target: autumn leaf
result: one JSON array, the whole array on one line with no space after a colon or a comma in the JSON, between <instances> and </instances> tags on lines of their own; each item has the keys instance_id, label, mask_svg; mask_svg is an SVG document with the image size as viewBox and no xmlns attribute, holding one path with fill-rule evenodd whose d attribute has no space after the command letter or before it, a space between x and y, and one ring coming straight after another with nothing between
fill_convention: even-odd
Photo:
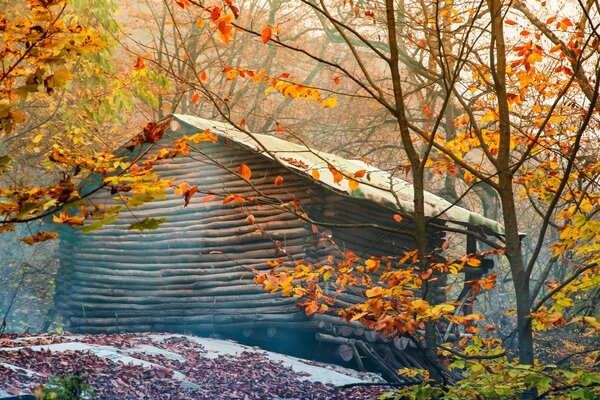
<instances>
[{"instance_id":1,"label":"autumn leaf","mask_svg":"<svg viewBox=\"0 0 600 400\"><path fill-rule=\"evenodd\" d=\"M191 4L189 0L175 0L176 4L183 9L185 9L186 6L191 6Z\"/></svg>"},{"instance_id":2,"label":"autumn leaf","mask_svg":"<svg viewBox=\"0 0 600 400\"><path fill-rule=\"evenodd\" d=\"M195 91L193 95L191 100L192 102L192 104L197 104L199 101L200 97L200 93L197 91Z\"/></svg>"},{"instance_id":3,"label":"autumn leaf","mask_svg":"<svg viewBox=\"0 0 600 400\"><path fill-rule=\"evenodd\" d=\"M318 170L317 169L313 169L311 172L311 174L313 178L313 179L318 180L320 179L320 174Z\"/></svg>"},{"instance_id":4,"label":"autumn leaf","mask_svg":"<svg viewBox=\"0 0 600 400\"><path fill-rule=\"evenodd\" d=\"M137 58L134 68L135 71L139 71L145 68L145 63L143 58L139 55L138 54Z\"/></svg>"},{"instance_id":5,"label":"autumn leaf","mask_svg":"<svg viewBox=\"0 0 600 400\"><path fill-rule=\"evenodd\" d=\"M206 71L202 71L200 74L200 77L201 81L206 81L207 79L207 75Z\"/></svg>"},{"instance_id":6,"label":"autumn leaf","mask_svg":"<svg viewBox=\"0 0 600 400\"><path fill-rule=\"evenodd\" d=\"M337 77L337 76L333 78L333 80L335 84L335 85L339 85L341 82L341 81L340 77Z\"/></svg>"},{"instance_id":7,"label":"autumn leaf","mask_svg":"<svg viewBox=\"0 0 600 400\"><path fill-rule=\"evenodd\" d=\"M75 216L70 216L65 210L58 215L54 215L52 219L54 223L62 223L67 224L73 226L79 226L83 225L84 221L84 218Z\"/></svg>"},{"instance_id":8,"label":"autumn leaf","mask_svg":"<svg viewBox=\"0 0 600 400\"><path fill-rule=\"evenodd\" d=\"M142 220L131 224L130 224L128 228L130 230L137 230L141 231L148 230L154 230L158 229L160 225L167 220L164 218L146 218Z\"/></svg>"},{"instance_id":9,"label":"autumn leaf","mask_svg":"<svg viewBox=\"0 0 600 400\"><path fill-rule=\"evenodd\" d=\"M364 170L359 170L354 173L354 176L357 178L361 178L365 175L366 171L363 169Z\"/></svg>"},{"instance_id":10,"label":"autumn leaf","mask_svg":"<svg viewBox=\"0 0 600 400\"><path fill-rule=\"evenodd\" d=\"M49 232L43 231L28 237L20 238L19 240L29 245L34 245L34 244L57 238L59 234L55 232Z\"/></svg>"},{"instance_id":11,"label":"autumn leaf","mask_svg":"<svg viewBox=\"0 0 600 400\"><path fill-rule=\"evenodd\" d=\"M199 186L195 185L193 186L184 192L183 196L184 198L184 207L188 207L187 206L189 203L194 194L198 191L198 187Z\"/></svg>"},{"instance_id":12,"label":"autumn leaf","mask_svg":"<svg viewBox=\"0 0 600 400\"><path fill-rule=\"evenodd\" d=\"M335 108L337 104L337 101L335 97L330 97L322 102L321 105L325 108Z\"/></svg>"},{"instance_id":13,"label":"autumn leaf","mask_svg":"<svg viewBox=\"0 0 600 400\"><path fill-rule=\"evenodd\" d=\"M421 278L425 280L426 280L432 275L433 269L430 268L421 274Z\"/></svg>"},{"instance_id":14,"label":"autumn leaf","mask_svg":"<svg viewBox=\"0 0 600 400\"><path fill-rule=\"evenodd\" d=\"M399 214L394 214L393 218L396 222L400 223L403 219Z\"/></svg>"},{"instance_id":15,"label":"autumn leaf","mask_svg":"<svg viewBox=\"0 0 600 400\"><path fill-rule=\"evenodd\" d=\"M242 163L238 168L237 170L240 175L243 179L248 180L251 178L252 172L250 168L244 163Z\"/></svg>"},{"instance_id":16,"label":"autumn leaf","mask_svg":"<svg viewBox=\"0 0 600 400\"><path fill-rule=\"evenodd\" d=\"M334 183L339 184L343 179L343 175L334 167L330 164L328 164L328 168L331 173L332 173L333 177Z\"/></svg>"},{"instance_id":17,"label":"autumn leaf","mask_svg":"<svg viewBox=\"0 0 600 400\"><path fill-rule=\"evenodd\" d=\"M352 179L349 179L348 181L348 185L351 191L353 191L357 190L359 186L359 182L356 181Z\"/></svg>"},{"instance_id":18,"label":"autumn leaf","mask_svg":"<svg viewBox=\"0 0 600 400\"><path fill-rule=\"evenodd\" d=\"M199 17L196 21L196 26L200 29L202 29L204 25L204 19L203 21L202 17Z\"/></svg>"},{"instance_id":19,"label":"autumn leaf","mask_svg":"<svg viewBox=\"0 0 600 400\"><path fill-rule=\"evenodd\" d=\"M267 26L262 30L261 35L261 39L264 44L268 43L270 40L272 36L272 31L270 26Z\"/></svg>"},{"instance_id":20,"label":"autumn leaf","mask_svg":"<svg viewBox=\"0 0 600 400\"><path fill-rule=\"evenodd\" d=\"M277 186L281 185L283 183L284 179L282 176L277 176L275 179L274 184Z\"/></svg>"}]
</instances>

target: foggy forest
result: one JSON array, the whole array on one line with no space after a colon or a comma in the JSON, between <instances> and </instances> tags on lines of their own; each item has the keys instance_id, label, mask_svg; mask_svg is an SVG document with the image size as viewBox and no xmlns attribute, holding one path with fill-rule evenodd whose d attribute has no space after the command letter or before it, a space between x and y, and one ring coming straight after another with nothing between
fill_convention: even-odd
<instances>
[{"instance_id":1,"label":"foggy forest","mask_svg":"<svg viewBox=\"0 0 600 400\"><path fill-rule=\"evenodd\" d=\"M0 0L0 399L74 400L79 399L600 399L600 4L599 0Z\"/></svg>"}]
</instances>

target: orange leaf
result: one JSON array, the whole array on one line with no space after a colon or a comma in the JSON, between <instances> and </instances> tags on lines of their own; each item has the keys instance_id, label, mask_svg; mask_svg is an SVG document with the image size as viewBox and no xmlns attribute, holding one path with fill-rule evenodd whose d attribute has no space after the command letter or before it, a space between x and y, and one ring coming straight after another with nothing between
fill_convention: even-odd
<instances>
[{"instance_id":1,"label":"orange leaf","mask_svg":"<svg viewBox=\"0 0 600 400\"><path fill-rule=\"evenodd\" d=\"M242 178L246 179L247 180L251 178L252 173L249 167L244 163L243 163L239 166L238 171Z\"/></svg>"},{"instance_id":2,"label":"orange leaf","mask_svg":"<svg viewBox=\"0 0 600 400\"><path fill-rule=\"evenodd\" d=\"M200 97L200 93L197 91L195 91L192 97L192 104L197 104L199 101Z\"/></svg>"},{"instance_id":3,"label":"orange leaf","mask_svg":"<svg viewBox=\"0 0 600 400\"><path fill-rule=\"evenodd\" d=\"M333 165L328 164L328 168L332 174L333 176L334 183L338 184L342 181L343 177L343 175L332 166Z\"/></svg>"},{"instance_id":4,"label":"orange leaf","mask_svg":"<svg viewBox=\"0 0 600 400\"><path fill-rule=\"evenodd\" d=\"M196 20L196 26L200 29L202 29L204 25L204 21L201 17Z\"/></svg>"},{"instance_id":5,"label":"orange leaf","mask_svg":"<svg viewBox=\"0 0 600 400\"><path fill-rule=\"evenodd\" d=\"M213 195L206 195L208 196L204 196L201 200L201 202L208 202L213 200L217 196Z\"/></svg>"},{"instance_id":6,"label":"orange leaf","mask_svg":"<svg viewBox=\"0 0 600 400\"><path fill-rule=\"evenodd\" d=\"M525 37L531 34L530 33L530 32L526 30L524 30L520 32L520 35Z\"/></svg>"},{"instance_id":7,"label":"orange leaf","mask_svg":"<svg viewBox=\"0 0 600 400\"><path fill-rule=\"evenodd\" d=\"M359 186L359 182L356 181L351 179L349 180L348 181L348 185L351 191L357 190Z\"/></svg>"},{"instance_id":8,"label":"orange leaf","mask_svg":"<svg viewBox=\"0 0 600 400\"><path fill-rule=\"evenodd\" d=\"M206 81L207 79L207 75L206 71L202 71L200 74L200 78L202 81Z\"/></svg>"},{"instance_id":9,"label":"orange leaf","mask_svg":"<svg viewBox=\"0 0 600 400\"><path fill-rule=\"evenodd\" d=\"M278 186L282 184L284 180L282 176L278 176L276 177L274 182L276 186Z\"/></svg>"},{"instance_id":10,"label":"orange leaf","mask_svg":"<svg viewBox=\"0 0 600 400\"><path fill-rule=\"evenodd\" d=\"M134 68L137 71L139 71L145 68L145 63L143 58L139 55L138 54L137 58Z\"/></svg>"},{"instance_id":11,"label":"orange leaf","mask_svg":"<svg viewBox=\"0 0 600 400\"><path fill-rule=\"evenodd\" d=\"M504 22L507 24L512 25L517 25L517 22L516 22L512 20L508 19Z\"/></svg>"},{"instance_id":12,"label":"orange leaf","mask_svg":"<svg viewBox=\"0 0 600 400\"><path fill-rule=\"evenodd\" d=\"M239 126L242 127L245 125L245 119L241 119L239 123Z\"/></svg>"},{"instance_id":13,"label":"orange leaf","mask_svg":"<svg viewBox=\"0 0 600 400\"><path fill-rule=\"evenodd\" d=\"M25 243L29 245L57 238L59 234L55 232L48 232L42 231L31 236L18 239Z\"/></svg>"},{"instance_id":14,"label":"orange leaf","mask_svg":"<svg viewBox=\"0 0 600 400\"><path fill-rule=\"evenodd\" d=\"M246 218L245 220L249 223L251 223L251 224L255 223L255 217L251 214L249 214Z\"/></svg>"},{"instance_id":15,"label":"orange leaf","mask_svg":"<svg viewBox=\"0 0 600 400\"><path fill-rule=\"evenodd\" d=\"M262 30L261 34L261 38L263 43L265 44L271 39L272 35L272 31L270 27L268 26L267 26Z\"/></svg>"},{"instance_id":16,"label":"orange leaf","mask_svg":"<svg viewBox=\"0 0 600 400\"><path fill-rule=\"evenodd\" d=\"M182 8L183 9L187 6L191 6L191 4L189 0L175 0L176 4Z\"/></svg>"},{"instance_id":17,"label":"orange leaf","mask_svg":"<svg viewBox=\"0 0 600 400\"><path fill-rule=\"evenodd\" d=\"M361 178L365 175L366 171L363 169L364 170L359 170L354 173L354 176L357 178Z\"/></svg>"},{"instance_id":18,"label":"orange leaf","mask_svg":"<svg viewBox=\"0 0 600 400\"><path fill-rule=\"evenodd\" d=\"M337 85L339 85L341 81L340 77L337 77L337 76L333 78L334 83Z\"/></svg>"},{"instance_id":19,"label":"orange leaf","mask_svg":"<svg viewBox=\"0 0 600 400\"><path fill-rule=\"evenodd\" d=\"M184 207L187 207L192 197L198 190L198 186L196 185L195 185L192 187L184 193L184 203L185 201Z\"/></svg>"},{"instance_id":20,"label":"orange leaf","mask_svg":"<svg viewBox=\"0 0 600 400\"><path fill-rule=\"evenodd\" d=\"M314 169L313 169L311 173L313 178L316 180L319 180L320 178L320 174L318 170Z\"/></svg>"},{"instance_id":21,"label":"orange leaf","mask_svg":"<svg viewBox=\"0 0 600 400\"><path fill-rule=\"evenodd\" d=\"M558 45L553 46L550 50L551 53L555 52L561 49L561 44L556 44Z\"/></svg>"},{"instance_id":22,"label":"orange leaf","mask_svg":"<svg viewBox=\"0 0 600 400\"><path fill-rule=\"evenodd\" d=\"M421 278L425 280L427 280L431 275L433 271L433 269L429 268L431 269L429 269L421 274Z\"/></svg>"},{"instance_id":23,"label":"orange leaf","mask_svg":"<svg viewBox=\"0 0 600 400\"><path fill-rule=\"evenodd\" d=\"M393 218L396 222L400 223L403 219L399 214L394 214Z\"/></svg>"}]
</instances>

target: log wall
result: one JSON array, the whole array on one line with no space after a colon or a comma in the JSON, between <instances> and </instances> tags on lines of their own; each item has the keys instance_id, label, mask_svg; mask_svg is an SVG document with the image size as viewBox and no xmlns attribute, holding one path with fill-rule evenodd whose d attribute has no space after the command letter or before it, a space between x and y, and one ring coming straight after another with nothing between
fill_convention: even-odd
<instances>
[{"instance_id":1,"label":"log wall","mask_svg":"<svg viewBox=\"0 0 600 400\"><path fill-rule=\"evenodd\" d=\"M67 329L73 332L104 333L123 331L156 331L235 334L249 337L260 331L272 338L279 331L303 331L318 341L334 344L341 359L347 361L353 358L361 366L365 343L384 343L384 339L364 329L357 323L347 324L332 316L317 316L308 320L295 304L297 300L268 294L254 284L251 269L267 270L266 261L285 256L295 260L304 259L313 263L326 262L328 255L340 260L344 251L350 250L365 257L372 255L398 255L414 248L409 237L369 228L330 228L335 244L320 240L309 224L290 213L268 204L236 203L222 204L222 196L203 203L203 194L197 193L185 209L182 198L171 191L167 199L146 204L132 213L122 211L117 221L91 233L81 234L77 229L62 227L60 246L61 265L57 282L56 307L64 319ZM201 192L211 191L222 195L235 194L256 198L267 203L277 201L288 202L300 197L302 206L312 219L329 223L355 224L372 223L397 227L392 213L372 202L348 197L317 185L309 178L290 172L265 157L230 144L217 143L202 146L202 154L160 161L155 170L163 177L198 185ZM167 218L157 230L140 232L127 230L130 224L148 217ZM226 170L235 170L244 162L252 171L251 185ZM353 304L361 299L360 290L339 297L340 304ZM436 231L431 233L431 245L440 245L443 233ZM120 205L108 195L98 195L97 201ZM284 178L282 186L273 185L277 175ZM255 217L255 225L247 221L248 213Z\"/></svg>"}]
</instances>

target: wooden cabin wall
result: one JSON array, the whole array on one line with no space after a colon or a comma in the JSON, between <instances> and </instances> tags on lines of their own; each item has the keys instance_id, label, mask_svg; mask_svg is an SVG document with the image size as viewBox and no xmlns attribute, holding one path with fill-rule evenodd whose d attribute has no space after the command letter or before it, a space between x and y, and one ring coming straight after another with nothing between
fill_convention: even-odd
<instances>
[{"instance_id":1,"label":"wooden cabin wall","mask_svg":"<svg viewBox=\"0 0 600 400\"><path fill-rule=\"evenodd\" d=\"M320 340L335 344L337 349L345 348L336 337L382 344L386 339L362 328L358 323L345 323L335 316L321 315L308 319L296 305L297 300L269 294L253 283L252 269L267 270L266 262L284 256L325 264L330 256L339 261L347 249L366 258L372 255L399 255L414 248L410 236L391 234L372 228L330 228L335 245L319 239L308 223L275 206L233 202L222 205L223 196L203 203L201 193L197 193L186 208L181 197L169 192L168 198L147 204L131 213L124 210L117 221L91 233L82 234L76 229L62 228L60 246L61 266L57 283L56 306L69 331L95 333L149 331L192 332L201 334L262 331L270 335L277 330L306 332ZM201 192L212 191L223 195L234 194L265 200L262 195L281 201L291 201L300 197L303 209L316 221L349 224L371 223L397 228L399 224L393 218L394 213L371 202L336 193L317 185L309 178L290 172L258 154L228 144L202 144L203 151L209 158L199 154L160 161L155 168L162 177L199 186ZM128 225L148 217L167 219L156 231L128 231ZM340 295L338 305L351 305L362 300L361 288ZM252 170L251 186L226 170L235 171L243 162ZM444 232L431 230L431 246L440 246ZM108 195L99 195L93 200L111 205L123 205ZM282 186L273 185L276 176L284 177ZM247 222L248 213L253 215L257 225ZM286 254L276 251L276 246L285 249ZM409 233L412 229L410 224L404 224ZM267 235L257 230L258 225Z\"/></svg>"},{"instance_id":2,"label":"wooden cabin wall","mask_svg":"<svg viewBox=\"0 0 600 400\"><path fill-rule=\"evenodd\" d=\"M213 332L231 328L284 326L310 329L311 324L295 305L295 300L268 294L253 284L252 269L267 270L265 262L284 255L277 252L274 240L295 258L304 258L307 243L315 241L309 225L290 214L269 205L245 204L243 213L236 201L223 205L221 196L207 202L201 202L202 194L197 194L185 209L181 197L170 193L168 199L147 204L131 213L122 210L119 220L94 232L82 234L75 230L64 230L61 242L62 266L56 300L59 312L65 317L68 328L74 331L96 332L157 330L162 331L196 331ZM311 187L310 183L276 166L270 161L247 151L216 144L203 147L213 160L234 171L244 161L253 171L252 184L261 192L284 201L290 201L305 194ZM199 185L200 190L259 197L244 181L197 154L192 158L178 158L161 162L155 169L161 176ZM128 231L129 224L147 217L164 217L168 220L155 231ZM266 237L245 219L251 213L260 227L268 233ZM277 175L284 176L284 185L276 186L272 183ZM96 200L119 205L107 196Z\"/></svg>"}]
</instances>

